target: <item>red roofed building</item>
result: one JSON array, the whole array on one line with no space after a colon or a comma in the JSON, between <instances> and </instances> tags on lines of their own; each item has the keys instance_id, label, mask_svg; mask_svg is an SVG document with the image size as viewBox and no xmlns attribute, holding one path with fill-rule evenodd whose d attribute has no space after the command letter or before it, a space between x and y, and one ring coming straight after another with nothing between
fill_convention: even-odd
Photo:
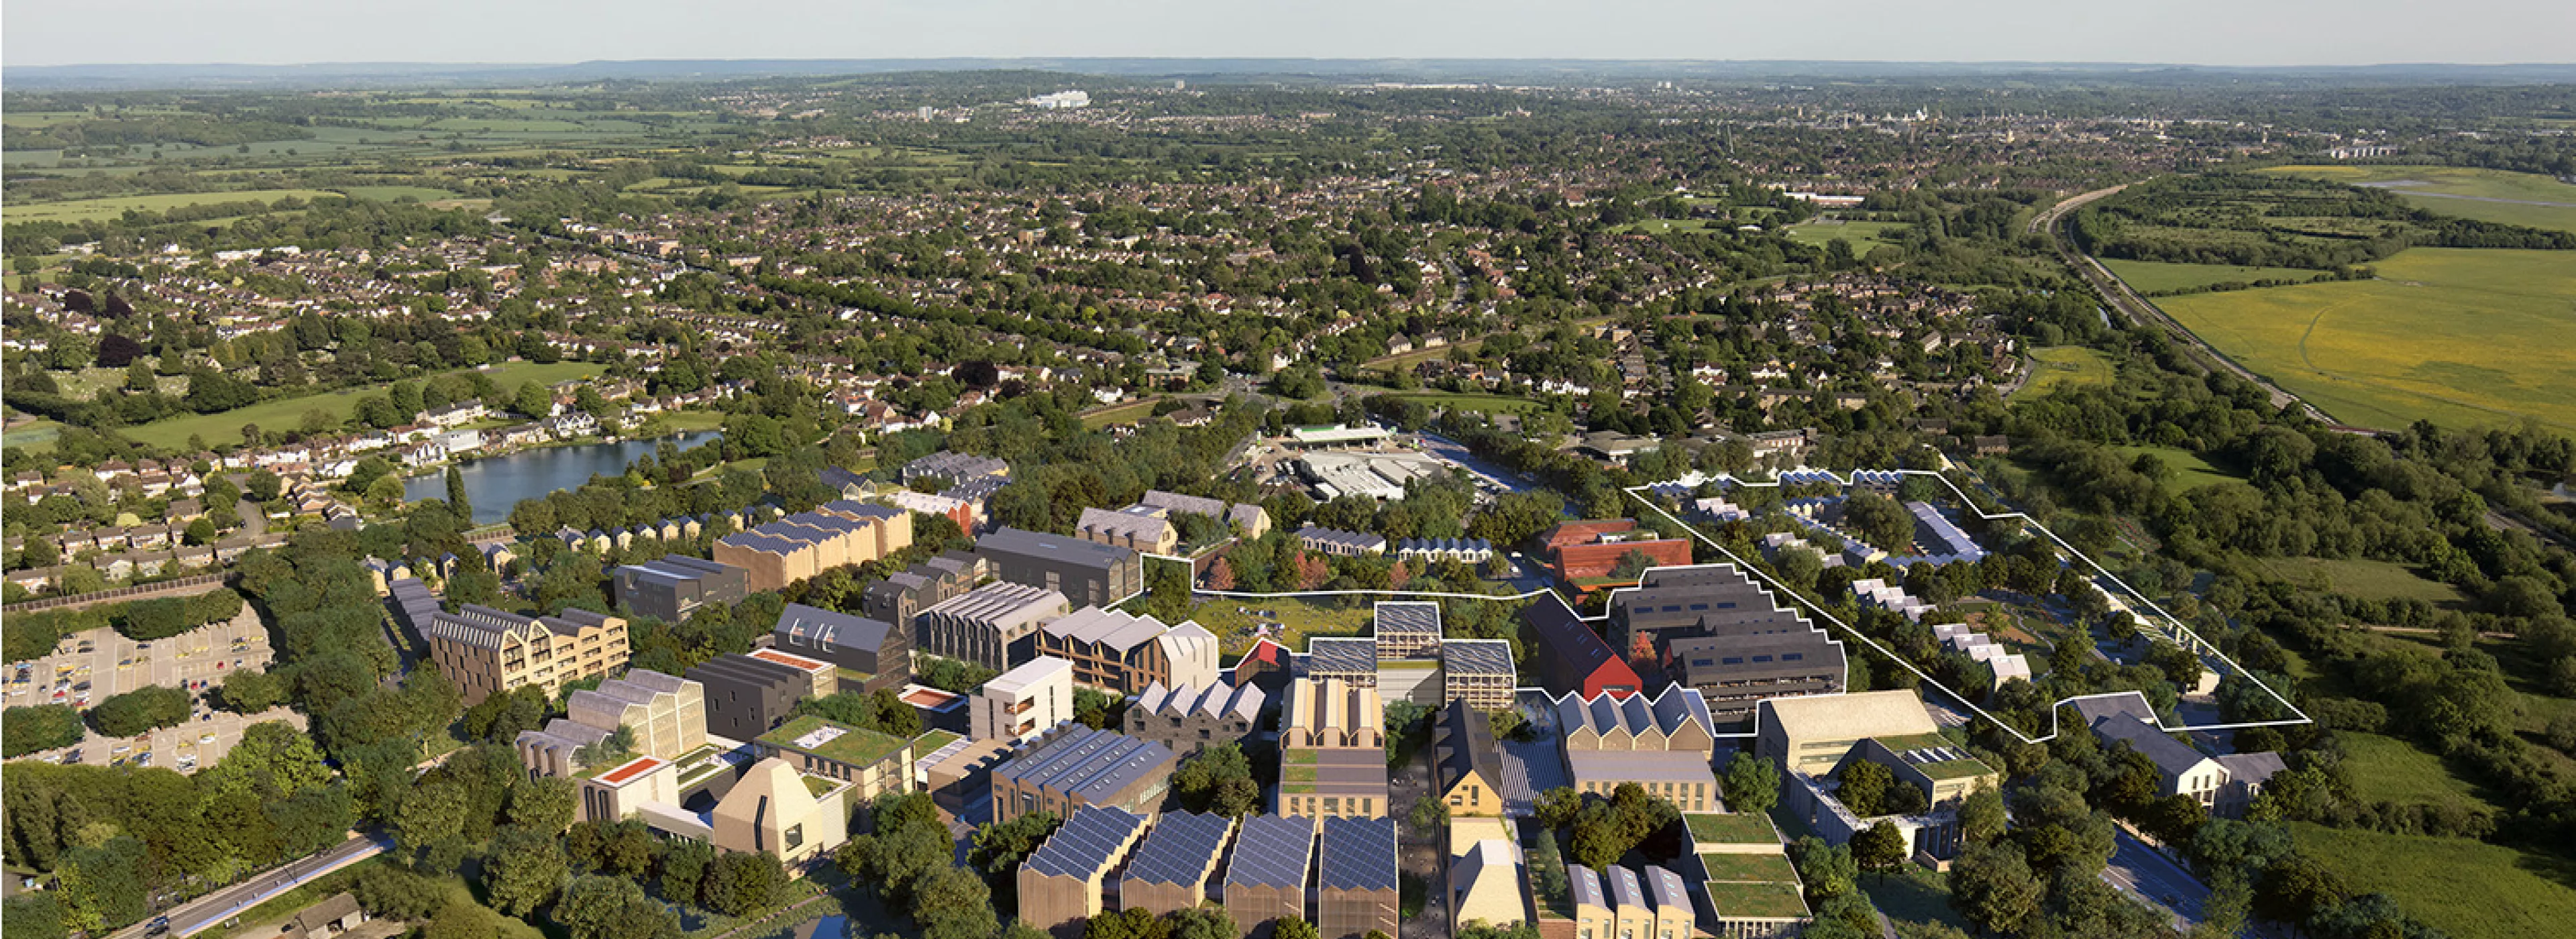
<instances>
[{"instance_id":1,"label":"red roofed building","mask_svg":"<svg viewBox=\"0 0 2576 939\"><path fill-rule=\"evenodd\" d=\"M1541 675L1549 692L1556 694L1574 693L1588 698L1606 694L1624 697L1642 690L1643 680L1562 597L1550 590L1523 608L1520 614L1538 642L1532 653L1539 661Z\"/></svg>"},{"instance_id":2,"label":"red roofed building","mask_svg":"<svg viewBox=\"0 0 2576 939\"><path fill-rule=\"evenodd\" d=\"M1635 583L1635 577L1613 580L1611 574L1631 552L1643 553L1659 566L1680 566L1692 563L1692 550L1688 540L1657 538L1651 531L1641 529L1633 519L1564 521L1542 535L1543 548L1559 581L1582 593Z\"/></svg>"},{"instance_id":3,"label":"red roofed building","mask_svg":"<svg viewBox=\"0 0 2576 939\"><path fill-rule=\"evenodd\" d=\"M1231 668L1231 684L1238 688L1250 684L1258 684L1267 692L1277 692L1292 676L1293 664L1290 650L1273 640L1265 637L1261 639Z\"/></svg>"}]
</instances>

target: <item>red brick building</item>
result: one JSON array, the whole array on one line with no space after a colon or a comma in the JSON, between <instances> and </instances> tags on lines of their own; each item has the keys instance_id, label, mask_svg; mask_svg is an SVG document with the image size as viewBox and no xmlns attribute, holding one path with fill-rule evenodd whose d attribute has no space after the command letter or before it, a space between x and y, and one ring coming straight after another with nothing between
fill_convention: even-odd
<instances>
[{"instance_id":1,"label":"red brick building","mask_svg":"<svg viewBox=\"0 0 2576 939\"><path fill-rule=\"evenodd\" d=\"M1659 538L1630 519L1576 521L1561 523L1542 535L1542 545L1560 582L1584 594L1610 586L1633 584L1634 578L1613 581L1609 576L1631 552L1643 553L1659 566L1678 566L1692 564L1692 550L1689 540Z\"/></svg>"}]
</instances>

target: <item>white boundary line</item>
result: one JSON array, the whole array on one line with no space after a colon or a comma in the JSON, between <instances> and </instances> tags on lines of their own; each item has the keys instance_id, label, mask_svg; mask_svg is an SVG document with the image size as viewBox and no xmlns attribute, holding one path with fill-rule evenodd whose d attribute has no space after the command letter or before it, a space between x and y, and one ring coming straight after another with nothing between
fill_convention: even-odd
<instances>
[{"instance_id":1,"label":"white boundary line","mask_svg":"<svg viewBox=\"0 0 2576 939\"><path fill-rule=\"evenodd\" d=\"M1892 471L1900 475L1931 477L1950 489L1962 505L1987 520L2019 519L2115 584L2171 625L2178 635L2188 636L2196 650L2203 650L2235 670L2236 674L2270 694L2298 718L2272 721L2172 727L2157 726L2169 732L2195 730L2224 730L2312 723L2312 719L2276 691L2253 676L2251 671L2232 661L2152 601L2023 512L1986 513L1954 483L1937 471L1904 469ZM2050 730L2046 735L2034 738L2001 720L1928 675L1860 630L1826 612L1823 605L1788 587L1641 494L1651 486L1630 486L1622 491L1715 549L1746 571L1806 605L1812 612L1846 631L1962 705L2028 743L2035 744L2054 740L2062 731L2059 710L2077 700L2133 694L2129 692L2069 697L2054 703L2050 709ZM1749 488L1778 488L1780 482L1759 483L1723 476L1736 485ZM1835 475L1831 470L1806 470L1822 474L1848 488L1852 474Z\"/></svg>"}]
</instances>

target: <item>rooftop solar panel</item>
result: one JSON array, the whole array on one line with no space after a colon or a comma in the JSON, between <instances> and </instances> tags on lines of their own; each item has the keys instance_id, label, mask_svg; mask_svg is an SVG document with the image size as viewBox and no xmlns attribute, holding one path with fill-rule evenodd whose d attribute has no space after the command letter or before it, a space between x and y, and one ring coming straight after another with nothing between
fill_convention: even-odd
<instances>
[{"instance_id":1,"label":"rooftop solar panel","mask_svg":"<svg viewBox=\"0 0 2576 939\"><path fill-rule=\"evenodd\" d=\"M1314 850L1317 827L1314 819L1302 816L1261 815L1246 819L1232 854L1227 879L1229 885L1302 888L1306 881Z\"/></svg>"},{"instance_id":2,"label":"rooftop solar panel","mask_svg":"<svg viewBox=\"0 0 2576 939\"><path fill-rule=\"evenodd\" d=\"M1381 818L1331 817L1324 820L1320 854L1321 885L1328 889L1363 890L1397 890L1397 829L1394 819Z\"/></svg>"},{"instance_id":3,"label":"rooftop solar panel","mask_svg":"<svg viewBox=\"0 0 2576 939\"><path fill-rule=\"evenodd\" d=\"M1109 866L1119 848L1137 828L1146 823L1143 817L1115 808L1083 805L1025 863L1043 875L1089 879Z\"/></svg>"},{"instance_id":4,"label":"rooftop solar panel","mask_svg":"<svg viewBox=\"0 0 2576 939\"><path fill-rule=\"evenodd\" d=\"M1150 833L1126 872L1125 880L1148 883L1187 886L1203 883L1214 864L1217 852L1232 829L1232 820L1224 816L1182 812L1165 814Z\"/></svg>"}]
</instances>

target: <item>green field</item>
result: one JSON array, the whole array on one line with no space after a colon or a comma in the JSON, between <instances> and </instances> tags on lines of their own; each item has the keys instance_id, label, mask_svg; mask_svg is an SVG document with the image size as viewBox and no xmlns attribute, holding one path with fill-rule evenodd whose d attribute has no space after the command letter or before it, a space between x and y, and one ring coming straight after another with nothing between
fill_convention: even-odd
<instances>
[{"instance_id":1,"label":"green field","mask_svg":"<svg viewBox=\"0 0 2576 939\"><path fill-rule=\"evenodd\" d=\"M311 199L338 196L335 192L313 189L274 189L190 194L157 194L30 204L12 204L7 210L12 222L49 220L66 221L116 218L129 210L162 211L183 206L251 201L273 202L288 198Z\"/></svg>"},{"instance_id":2,"label":"green field","mask_svg":"<svg viewBox=\"0 0 2576 939\"><path fill-rule=\"evenodd\" d=\"M1855 255L1865 256L1878 245L1893 245L1908 226L1900 223L1861 221L1812 221L1788 227L1786 233L1790 239L1799 243L1821 248L1835 240L1849 240Z\"/></svg>"},{"instance_id":3,"label":"green field","mask_svg":"<svg viewBox=\"0 0 2576 939\"><path fill-rule=\"evenodd\" d=\"M2375 600L2414 599L2444 605L2464 605L2467 599L2456 587L2421 576L2406 566L2389 562L2358 559L2291 558L2268 558L2258 562L2278 579L2298 585Z\"/></svg>"},{"instance_id":4,"label":"green field","mask_svg":"<svg viewBox=\"0 0 2576 939\"><path fill-rule=\"evenodd\" d=\"M2170 298L2158 302L2175 319L2244 365L2317 404L2341 421L2372 427L2401 427L2423 417L2459 427L2505 425L2528 415L2563 429L2576 429L2576 252L2415 248L2378 264L2378 279Z\"/></svg>"},{"instance_id":5,"label":"green field","mask_svg":"<svg viewBox=\"0 0 2576 939\"><path fill-rule=\"evenodd\" d=\"M1541 408L1538 402L1525 398L1495 395L1445 392L1397 392L1395 397L1408 401L1420 402L1429 408L1488 413L1526 413Z\"/></svg>"},{"instance_id":6,"label":"green field","mask_svg":"<svg viewBox=\"0 0 2576 939\"><path fill-rule=\"evenodd\" d=\"M2344 731L2334 736L2347 752L2354 797L2367 802L2385 801L2406 804L2481 803L2471 785L2450 772L2439 757L2425 752L2404 741L2381 735Z\"/></svg>"},{"instance_id":7,"label":"green field","mask_svg":"<svg viewBox=\"0 0 2576 939\"><path fill-rule=\"evenodd\" d=\"M2267 172L2384 188L2401 196L2411 205L2445 215L2576 232L2576 186L2542 175L2467 167L2370 165L2308 165L2276 167Z\"/></svg>"},{"instance_id":8,"label":"green field","mask_svg":"<svg viewBox=\"0 0 2576 939\"><path fill-rule=\"evenodd\" d=\"M2576 889L2533 868L2556 863L2518 851L2465 839L2394 835L2293 822L2289 825L2299 846L2335 872L2353 893L2382 892L2389 894L2411 915L2460 939L2533 939L2565 935L2566 924L2576 921Z\"/></svg>"},{"instance_id":9,"label":"green field","mask_svg":"<svg viewBox=\"0 0 2576 939\"><path fill-rule=\"evenodd\" d=\"M1084 414L1082 420L1085 428L1095 430L1118 424L1134 424L1151 416L1153 407L1158 403L1159 398L1148 398L1130 403L1108 407Z\"/></svg>"},{"instance_id":10,"label":"green field","mask_svg":"<svg viewBox=\"0 0 2576 939\"><path fill-rule=\"evenodd\" d=\"M353 198L375 201L394 201L407 197L423 202L457 198L458 194L447 190L419 186L397 185L343 187L337 190Z\"/></svg>"},{"instance_id":11,"label":"green field","mask_svg":"<svg viewBox=\"0 0 2576 939\"><path fill-rule=\"evenodd\" d=\"M2115 370L2111 358L2102 351L2080 346L2033 347L2030 351L2034 371L2029 381L2014 393L2014 397L2042 397L2061 386L2108 385L2115 380Z\"/></svg>"},{"instance_id":12,"label":"green field","mask_svg":"<svg viewBox=\"0 0 2576 939\"><path fill-rule=\"evenodd\" d=\"M2121 279L2142 294L2154 295L2230 282L2250 283L2261 280L2283 280L2308 281L2325 272L2292 268L2257 267L2102 259L2102 263Z\"/></svg>"},{"instance_id":13,"label":"green field","mask_svg":"<svg viewBox=\"0 0 2576 939\"><path fill-rule=\"evenodd\" d=\"M2180 492L2220 482L2238 481L2239 477L2217 468L2195 453L2180 448L2147 446L2119 446L2112 448L2132 460L2142 454L2153 454L2174 473L2160 484L2169 492Z\"/></svg>"},{"instance_id":14,"label":"green field","mask_svg":"<svg viewBox=\"0 0 2576 939\"><path fill-rule=\"evenodd\" d=\"M1260 598L1213 597L1199 601L1189 617L1219 637L1221 655L1238 657L1256 642L1250 632L1255 625L1272 625L1272 635L1292 651L1307 651L1306 639L1315 636L1339 637L1365 635L1373 618L1373 605L1368 597L1321 597L1311 600L1293 597ZM1257 615L1264 610L1273 615L1266 617Z\"/></svg>"},{"instance_id":15,"label":"green field","mask_svg":"<svg viewBox=\"0 0 2576 939\"><path fill-rule=\"evenodd\" d=\"M344 421L362 397L386 392L388 385L374 385L327 394L272 401L221 413L170 418L143 425L121 429L122 434L140 443L172 450L184 448L192 435L200 436L211 446L239 440L243 424L256 424L265 429L285 430L299 426L305 413L319 408ZM506 392L531 379L546 384L598 375L604 370L598 365L581 362L536 363L514 362L497 366L486 372Z\"/></svg>"}]
</instances>

